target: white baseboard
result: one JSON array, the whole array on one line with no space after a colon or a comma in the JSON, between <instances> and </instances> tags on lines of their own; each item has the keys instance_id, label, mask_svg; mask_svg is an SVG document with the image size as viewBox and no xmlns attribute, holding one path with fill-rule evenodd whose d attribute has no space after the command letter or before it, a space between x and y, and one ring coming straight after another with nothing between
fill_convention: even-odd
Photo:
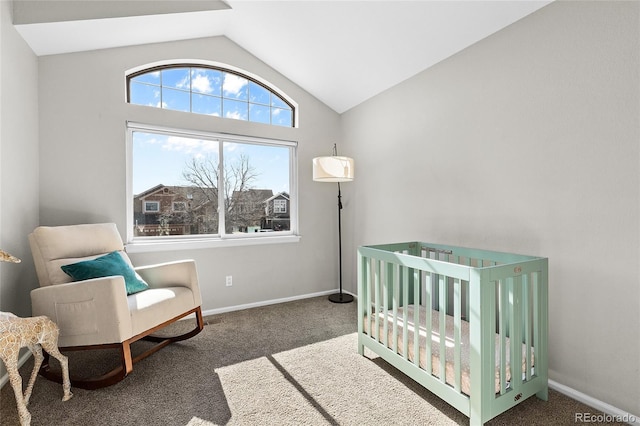
<instances>
[{"instance_id":1,"label":"white baseboard","mask_svg":"<svg viewBox=\"0 0 640 426\"><path fill-rule=\"evenodd\" d=\"M602 419L604 423L610 421L625 422L632 425L640 425L640 415L628 413L613 406L569 387L549 379L549 388L557 391L573 399L583 403L612 417ZM576 417L575 423L587 423L586 416L592 416L590 423L597 421L593 417L597 416L597 413L576 413L577 416L581 415L584 417ZM599 421L597 423L603 423Z\"/></svg>"},{"instance_id":2,"label":"white baseboard","mask_svg":"<svg viewBox=\"0 0 640 426\"><path fill-rule=\"evenodd\" d=\"M278 299L274 299L246 304L214 309L203 311L203 316L218 314L235 311L258 307L288 302L310 298L323 296L327 296L331 294L336 293L337 289L332 290L301 295ZM347 292L343 290L343 292L351 294L355 297L352 293Z\"/></svg>"}]
</instances>

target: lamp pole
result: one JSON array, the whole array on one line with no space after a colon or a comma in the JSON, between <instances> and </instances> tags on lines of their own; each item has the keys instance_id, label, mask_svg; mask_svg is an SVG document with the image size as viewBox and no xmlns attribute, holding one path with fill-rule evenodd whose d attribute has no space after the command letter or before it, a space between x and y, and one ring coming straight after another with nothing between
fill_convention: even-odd
<instances>
[{"instance_id":1,"label":"lamp pole","mask_svg":"<svg viewBox=\"0 0 640 426\"><path fill-rule=\"evenodd\" d=\"M340 182L338 182L338 223L339 245L339 293L336 293L329 296L329 301L336 303L348 303L354 300L353 296L349 294L343 293L342 280L342 255L341 232L341 213L342 207Z\"/></svg>"}]
</instances>

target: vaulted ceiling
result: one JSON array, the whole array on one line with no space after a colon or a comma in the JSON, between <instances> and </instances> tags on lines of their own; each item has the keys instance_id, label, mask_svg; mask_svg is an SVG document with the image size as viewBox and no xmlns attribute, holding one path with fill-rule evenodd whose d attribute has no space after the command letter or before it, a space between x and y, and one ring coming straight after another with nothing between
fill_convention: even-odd
<instances>
[{"instance_id":1,"label":"vaulted ceiling","mask_svg":"<svg viewBox=\"0 0 640 426\"><path fill-rule=\"evenodd\" d=\"M477 1L382 1L355 1L345 0L321 1L173 0L169 1L83 0L15 0L13 21L16 28L37 55L48 55L106 48L222 35L230 39L287 77L340 114L347 110L496 32L548 4L549 0Z\"/></svg>"}]
</instances>

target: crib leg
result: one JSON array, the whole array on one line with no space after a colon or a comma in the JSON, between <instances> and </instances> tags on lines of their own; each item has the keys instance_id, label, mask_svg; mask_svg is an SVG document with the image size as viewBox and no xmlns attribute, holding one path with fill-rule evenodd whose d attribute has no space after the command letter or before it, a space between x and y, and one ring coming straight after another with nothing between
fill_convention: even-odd
<instances>
[{"instance_id":1,"label":"crib leg","mask_svg":"<svg viewBox=\"0 0 640 426\"><path fill-rule=\"evenodd\" d=\"M537 393L536 394L537 398L542 399L540 400L548 401L548 387L545 387L545 388Z\"/></svg>"}]
</instances>

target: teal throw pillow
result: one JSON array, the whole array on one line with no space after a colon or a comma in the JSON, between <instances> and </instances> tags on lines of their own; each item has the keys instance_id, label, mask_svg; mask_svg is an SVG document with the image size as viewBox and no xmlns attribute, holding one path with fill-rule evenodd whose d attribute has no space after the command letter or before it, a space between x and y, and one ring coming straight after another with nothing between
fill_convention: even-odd
<instances>
[{"instance_id":1,"label":"teal throw pillow","mask_svg":"<svg viewBox=\"0 0 640 426\"><path fill-rule=\"evenodd\" d=\"M125 282L126 290L128 295L142 291L149 288L148 284L142 279L117 251L115 251L92 260L78 262L73 264L60 266L62 270L76 281L111 276L123 276Z\"/></svg>"}]
</instances>

